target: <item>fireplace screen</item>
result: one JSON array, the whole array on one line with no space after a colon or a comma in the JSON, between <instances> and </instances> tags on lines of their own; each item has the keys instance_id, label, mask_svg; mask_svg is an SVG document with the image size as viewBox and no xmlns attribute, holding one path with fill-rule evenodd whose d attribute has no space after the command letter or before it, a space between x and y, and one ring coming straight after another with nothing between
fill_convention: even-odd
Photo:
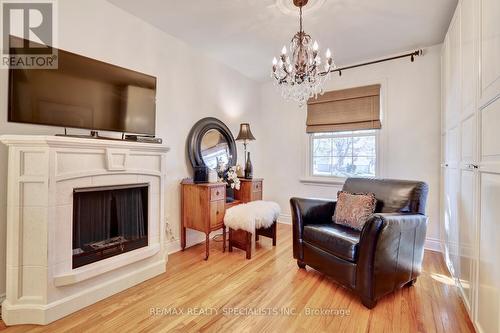
<instances>
[{"instance_id":1,"label":"fireplace screen","mask_svg":"<svg viewBox=\"0 0 500 333\"><path fill-rule=\"evenodd\" d=\"M72 267L76 268L148 245L148 184L135 184L104 187L81 188L74 190L73 203L73 260Z\"/></svg>"}]
</instances>

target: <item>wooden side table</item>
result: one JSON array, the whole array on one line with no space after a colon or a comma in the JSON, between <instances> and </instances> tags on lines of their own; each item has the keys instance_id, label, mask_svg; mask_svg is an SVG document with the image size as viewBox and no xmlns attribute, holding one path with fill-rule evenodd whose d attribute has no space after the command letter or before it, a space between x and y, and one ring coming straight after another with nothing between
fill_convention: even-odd
<instances>
[{"instance_id":1,"label":"wooden side table","mask_svg":"<svg viewBox=\"0 0 500 333\"><path fill-rule=\"evenodd\" d=\"M206 237L206 249L205 260L208 260L209 254L209 236L211 232L221 229L223 229L223 251L225 251L226 243L226 229L223 222L226 209L239 204L262 199L262 187L263 179L240 179L241 183L240 190L235 191L235 201L226 204L226 187L225 183L210 183L196 184L191 180L187 179L182 181L181 186L181 248L183 251L186 247L186 230L187 228L199 231L205 233Z\"/></svg>"},{"instance_id":2,"label":"wooden side table","mask_svg":"<svg viewBox=\"0 0 500 333\"><path fill-rule=\"evenodd\" d=\"M226 187L225 183L217 183L195 184L192 181L186 180L181 183L182 192L181 199L181 213L182 217L181 240L181 249L184 250L186 246L186 229L188 228L205 233L206 237L206 250L205 261L209 256L209 236L211 232L222 228L226 202Z\"/></svg>"}]
</instances>

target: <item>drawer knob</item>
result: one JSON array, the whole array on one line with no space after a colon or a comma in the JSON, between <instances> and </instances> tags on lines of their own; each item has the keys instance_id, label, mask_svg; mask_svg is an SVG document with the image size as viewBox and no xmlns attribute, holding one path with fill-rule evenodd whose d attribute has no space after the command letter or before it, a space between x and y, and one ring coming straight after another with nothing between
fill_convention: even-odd
<instances>
[{"instance_id":1,"label":"drawer knob","mask_svg":"<svg viewBox=\"0 0 500 333\"><path fill-rule=\"evenodd\" d=\"M216 193L217 196L220 194L218 190Z\"/></svg>"},{"instance_id":2,"label":"drawer knob","mask_svg":"<svg viewBox=\"0 0 500 333\"><path fill-rule=\"evenodd\" d=\"M216 211L216 215L219 215L219 211Z\"/></svg>"}]
</instances>

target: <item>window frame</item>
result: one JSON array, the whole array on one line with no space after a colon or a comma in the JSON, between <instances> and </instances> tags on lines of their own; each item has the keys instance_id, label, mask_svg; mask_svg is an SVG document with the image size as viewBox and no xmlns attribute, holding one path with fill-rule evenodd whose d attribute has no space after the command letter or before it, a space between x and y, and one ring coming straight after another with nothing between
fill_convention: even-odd
<instances>
[{"instance_id":1,"label":"window frame","mask_svg":"<svg viewBox=\"0 0 500 333\"><path fill-rule=\"evenodd\" d=\"M343 184L347 178L347 177L320 175L313 175L313 145L314 133L309 134L307 134L306 155L306 163L305 168L306 172L305 178L301 178L301 182L311 184L336 185ZM374 130L370 134L366 131L370 130L360 130L358 131L353 131L345 132L345 134L326 136L324 138L328 138L370 136L375 136L375 154L376 158L375 169L375 177L380 177L381 171L381 141L380 134L381 130ZM360 133L356 136L356 132L366 132L368 133Z\"/></svg>"}]
</instances>

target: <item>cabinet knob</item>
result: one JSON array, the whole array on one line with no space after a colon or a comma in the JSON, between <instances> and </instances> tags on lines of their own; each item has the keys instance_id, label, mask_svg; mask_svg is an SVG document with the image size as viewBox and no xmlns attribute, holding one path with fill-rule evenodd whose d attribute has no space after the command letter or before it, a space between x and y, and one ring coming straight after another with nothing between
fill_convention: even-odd
<instances>
[{"instance_id":1,"label":"cabinet knob","mask_svg":"<svg viewBox=\"0 0 500 333\"><path fill-rule=\"evenodd\" d=\"M217 197L220 193L218 190L216 193Z\"/></svg>"},{"instance_id":2,"label":"cabinet knob","mask_svg":"<svg viewBox=\"0 0 500 333\"><path fill-rule=\"evenodd\" d=\"M219 215L219 211L216 211L216 215Z\"/></svg>"}]
</instances>

